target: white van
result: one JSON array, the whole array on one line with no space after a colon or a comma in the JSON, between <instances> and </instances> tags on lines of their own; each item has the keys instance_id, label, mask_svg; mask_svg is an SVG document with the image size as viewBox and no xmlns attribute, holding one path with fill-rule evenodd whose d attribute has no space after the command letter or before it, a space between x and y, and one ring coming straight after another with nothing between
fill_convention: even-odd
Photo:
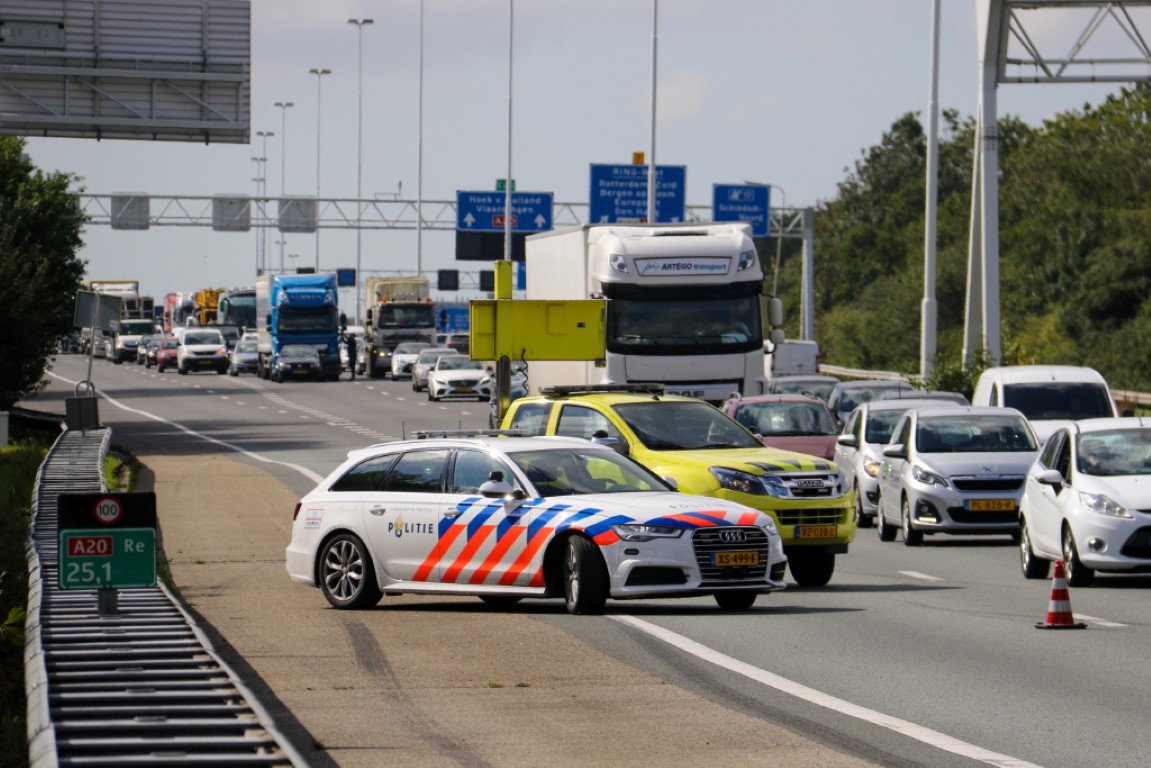
<instances>
[{"instance_id":1,"label":"white van","mask_svg":"<svg viewBox=\"0 0 1151 768\"><path fill-rule=\"evenodd\" d=\"M1040 442L1044 444L1062 421L1120 416L1106 381L1096 370L1087 367L1048 365L998 367L986 369L979 378L972 399L972 406L994 406L1015 408L1022 412L1032 425Z\"/></svg>"},{"instance_id":2,"label":"white van","mask_svg":"<svg viewBox=\"0 0 1151 768\"><path fill-rule=\"evenodd\" d=\"M809 375L818 373L820 355L818 342L811 340L786 340L773 345L769 342L765 343L765 375L769 380L776 376Z\"/></svg>"}]
</instances>

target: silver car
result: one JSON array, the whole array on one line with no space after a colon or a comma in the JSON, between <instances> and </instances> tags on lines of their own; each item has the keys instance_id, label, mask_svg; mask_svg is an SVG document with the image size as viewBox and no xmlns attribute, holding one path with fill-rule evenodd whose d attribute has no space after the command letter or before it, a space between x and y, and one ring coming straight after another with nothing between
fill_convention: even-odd
<instances>
[{"instance_id":1,"label":"silver car","mask_svg":"<svg viewBox=\"0 0 1151 768\"><path fill-rule=\"evenodd\" d=\"M1038 442L1028 422L1019 411L1007 407L933 407L908 410L896 425L891 441L883 450L884 461L880 469L877 527L881 541L893 541L898 527L907 546L921 545L924 534L1004 534L1019 538L1019 507L1027 473L1038 453Z\"/></svg>"},{"instance_id":2,"label":"silver car","mask_svg":"<svg viewBox=\"0 0 1151 768\"><path fill-rule=\"evenodd\" d=\"M852 411L838 438L833 459L843 472L850 486L855 489L858 525L862 528L870 528L877 516L878 484L879 471L883 461L882 450L889 442L897 422L908 409L923 407L945 407L945 403L925 399L881 400L860 404Z\"/></svg>"},{"instance_id":3,"label":"silver car","mask_svg":"<svg viewBox=\"0 0 1151 768\"><path fill-rule=\"evenodd\" d=\"M429 371L434 367L439 358L445 355L459 355L455 349L435 347L422 350L412 368L412 390L417 391L423 391L427 386L427 379Z\"/></svg>"},{"instance_id":4,"label":"silver car","mask_svg":"<svg viewBox=\"0 0 1151 768\"><path fill-rule=\"evenodd\" d=\"M914 388L909 382L898 380L853 380L837 383L828 397L828 405L839 425L843 425L853 409L859 404L879 399L884 393L900 391L906 392L909 397L914 395Z\"/></svg>"}]
</instances>

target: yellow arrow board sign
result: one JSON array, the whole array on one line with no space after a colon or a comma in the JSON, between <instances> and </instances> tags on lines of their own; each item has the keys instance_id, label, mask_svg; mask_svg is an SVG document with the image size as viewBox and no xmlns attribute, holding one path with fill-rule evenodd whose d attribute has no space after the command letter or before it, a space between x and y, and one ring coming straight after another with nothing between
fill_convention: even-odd
<instances>
[{"instance_id":1,"label":"yellow arrow board sign","mask_svg":"<svg viewBox=\"0 0 1151 768\"><path fill-rule=\"evenodd\" d=\"M473 359L494 360L504 355L516 360L548 360L571 361L604 359L606 352L606 301L599 300L541 301L503 299L499 300L474 300L470 302L470 354Z\"/></svg>"}]
</instances>

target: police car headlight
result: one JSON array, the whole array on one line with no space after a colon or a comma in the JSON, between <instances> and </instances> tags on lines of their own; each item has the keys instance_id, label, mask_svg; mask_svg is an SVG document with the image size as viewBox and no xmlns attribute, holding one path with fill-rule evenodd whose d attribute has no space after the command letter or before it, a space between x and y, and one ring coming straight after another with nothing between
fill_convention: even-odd
<instances>
[{"instance_id":1,"label":"police car headlight","mask_svg":"<svg viewBox=\"0 0 1151 768\"><path fill-rule=\"evenodd\" d=\"M764 478L749 473L722 467L711 467L710 471L719 483L721 488L738 492L756 495L776 495L765 485Z\"/></svg>"},{"instance_id":2,"label":"police car headlight","mask_svg":"<svg viewBox=\"0 0 1151 768\"><path fill-rule=\"evenodd\" d=\"M672 539L682 537L683 529L655 525L637 524L618 524L612 526L612 530L621 540L631 542L644 542L659 538Z\"/></svg>"}]
</instances>

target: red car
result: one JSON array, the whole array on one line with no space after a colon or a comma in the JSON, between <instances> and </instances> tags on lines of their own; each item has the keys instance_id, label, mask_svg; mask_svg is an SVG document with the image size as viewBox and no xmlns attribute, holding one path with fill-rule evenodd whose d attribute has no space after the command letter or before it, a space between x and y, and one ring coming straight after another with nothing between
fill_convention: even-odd
<instances>
[{"instance_id":1,"label":"red car","mask_svg":"<svg viewBox=\"0 0 1151 768\"><path fill-rule=\"evenodd\" d=\"M744 398L732 398L722 404L721 409L752 432L760 436L765 444L771 447L817 456L829 460L833 458L836 446L837 430L835 419L822 400L804 395L761 395Z\"/></svg>"},{"instance_id":2,"label":"red car","mask_svg":"<svg viewBox=\"0 0 1151 768\"><path fill-rule=\"evenodd\" d=\"M164 336L155 347L155 362L158 372L163 373L166 368L176 366L176 357L179 340L172 336Z\"/></svg>"}]
</instances>

